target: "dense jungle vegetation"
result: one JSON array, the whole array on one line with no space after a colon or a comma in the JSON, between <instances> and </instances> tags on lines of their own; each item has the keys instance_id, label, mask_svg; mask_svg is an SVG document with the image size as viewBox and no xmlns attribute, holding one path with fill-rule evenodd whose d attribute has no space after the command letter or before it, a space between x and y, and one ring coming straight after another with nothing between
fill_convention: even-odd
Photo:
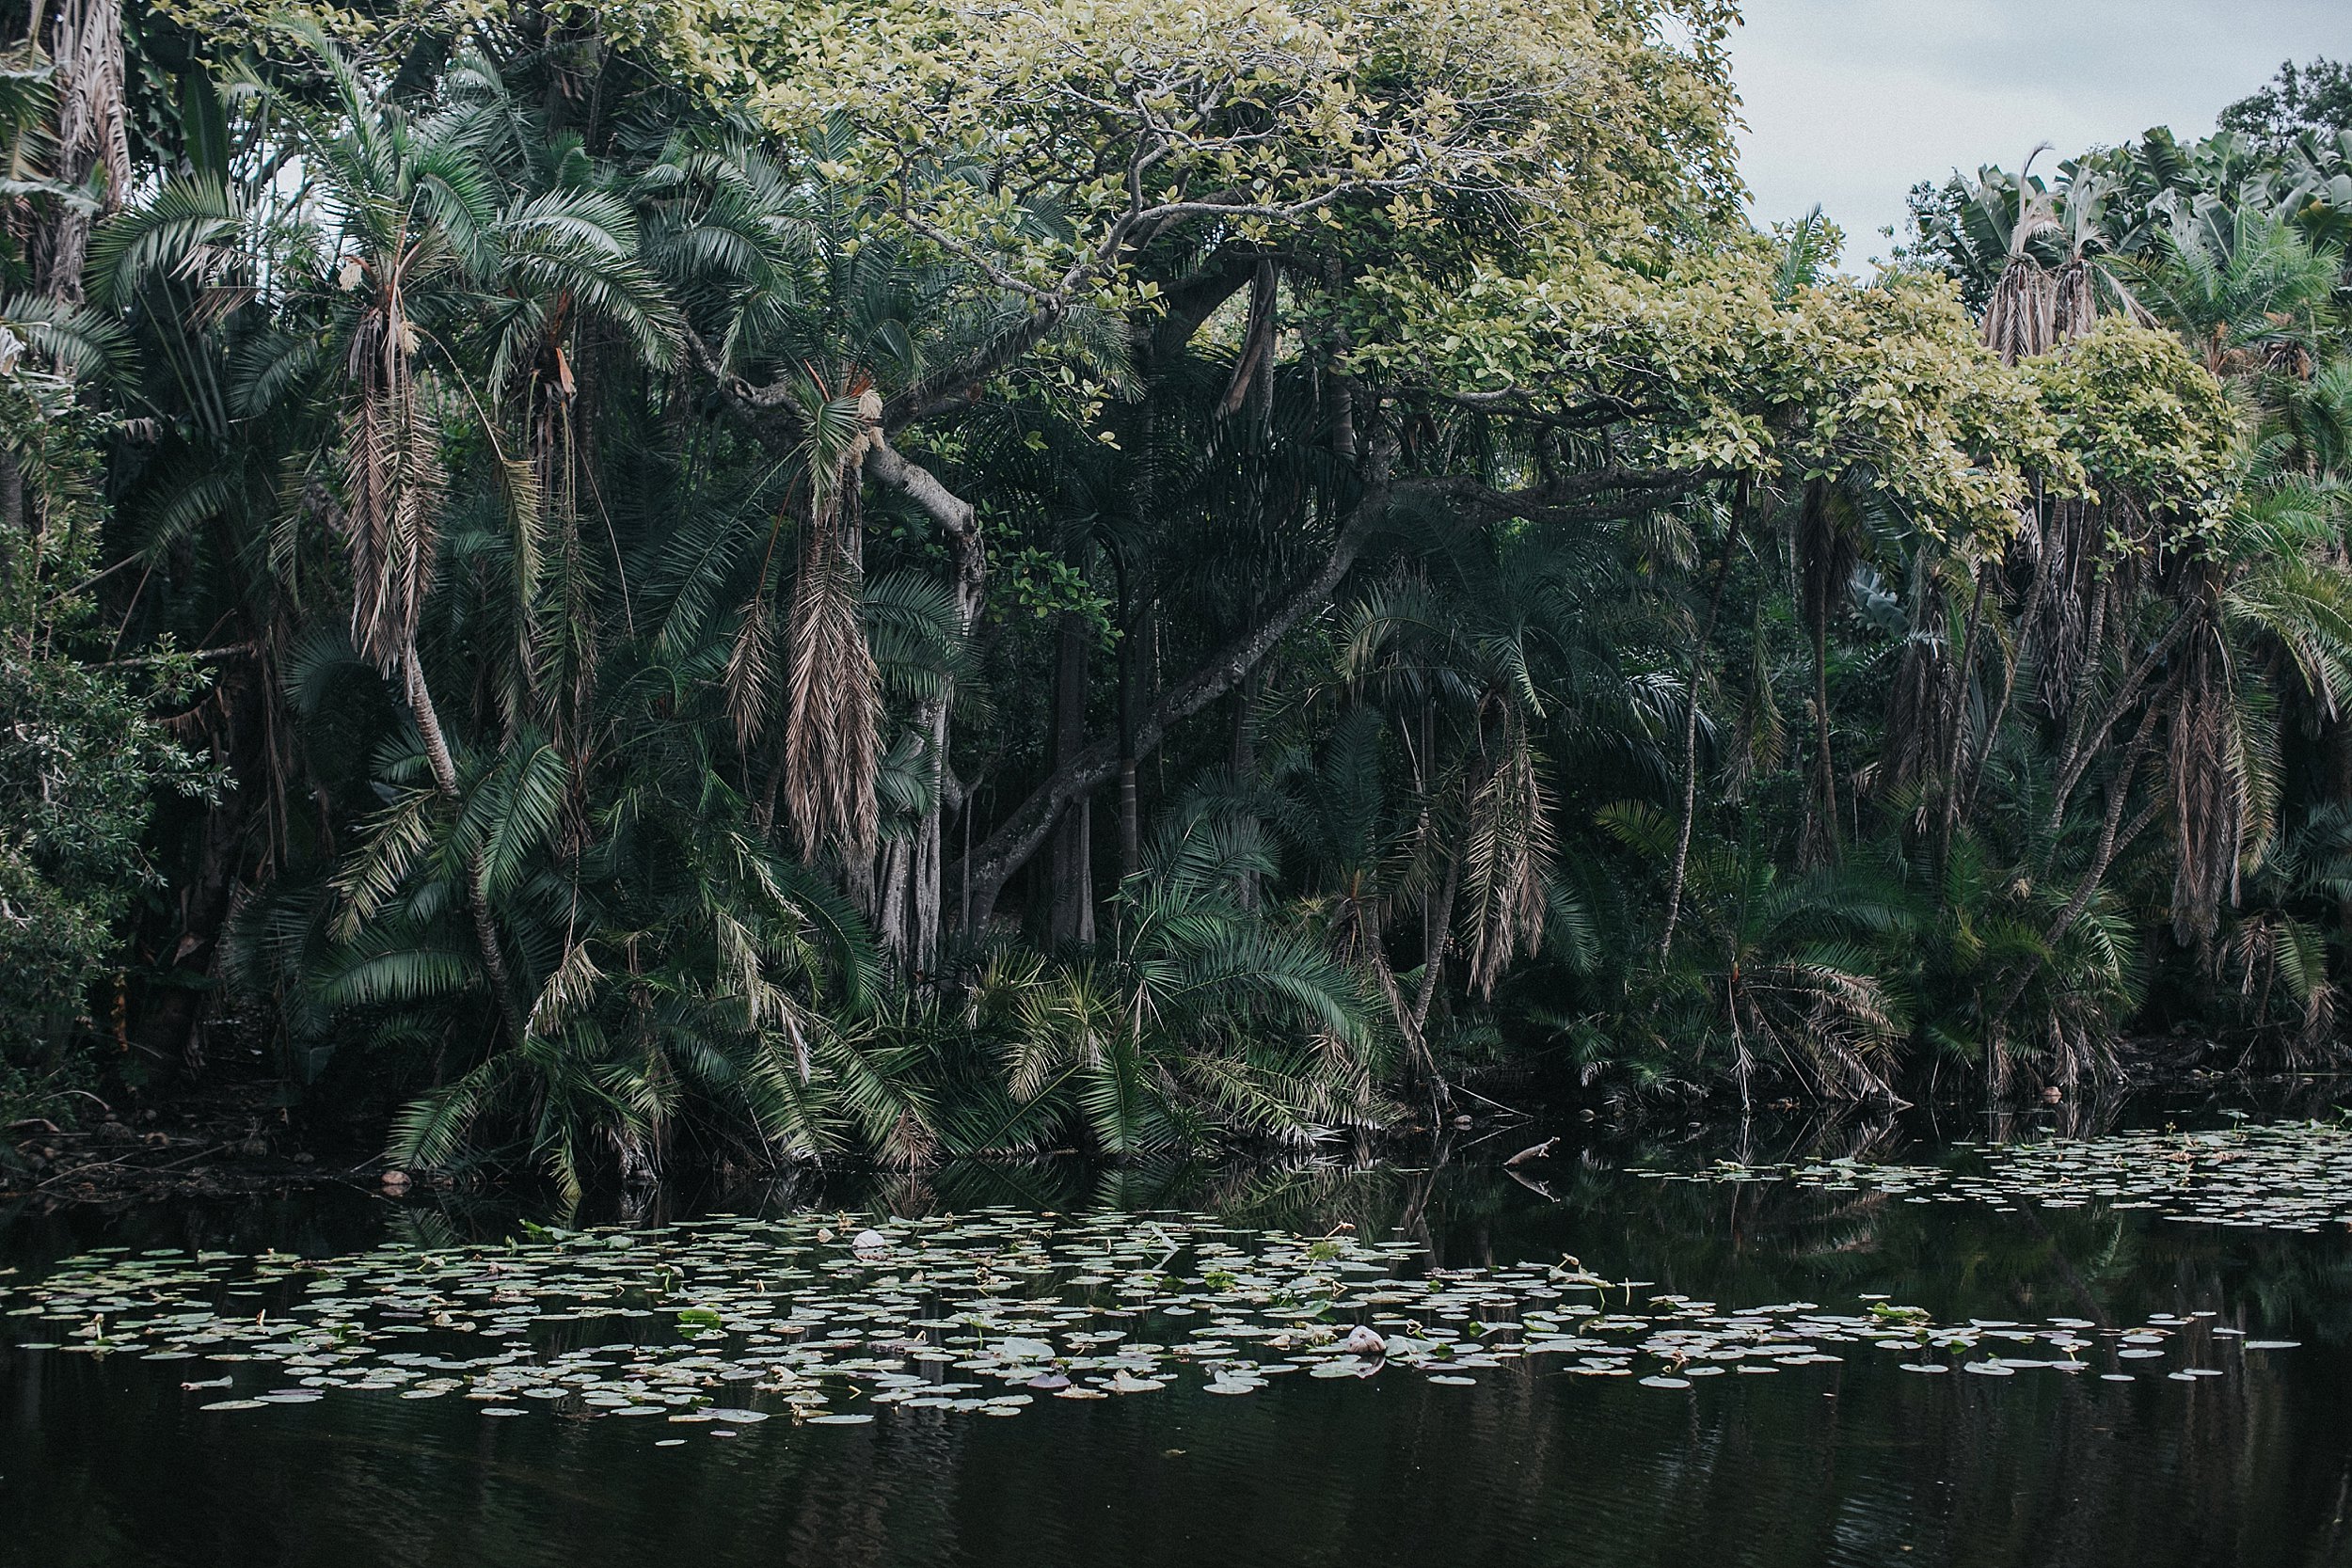
<instances>
[{"instance_id":1,"label":"dense jungle vegetation","mask_svg":"<svg viewBox=\"0 0 2352 1568\"><path fill-rule=\"evenodd\" d=\"M1441 1115L1498 1067L1592 1094L1889 1101L1965 1085L1997 1099L2105 1081L2124 1037L2186 1027L2265 1066L2340 1059L2352 928L2351 89L2328 61L2287 71L2195 144L2156 131L2043 172L1993 168L1913 193L1918 231L1865 282L1818 214L1759 232L1742 213L1726 0L1207 0L1182 11L1129 0L695 0L247 10L228 0L60 0L5 11L6 238L0 275L0 1115L67 1117L92 1093L163 1089L262 1053L313 1111L375 1122L403 1164L543 1167L567 1185L696 1163L1304 1143Z\"/></svg>"}]
</instances>

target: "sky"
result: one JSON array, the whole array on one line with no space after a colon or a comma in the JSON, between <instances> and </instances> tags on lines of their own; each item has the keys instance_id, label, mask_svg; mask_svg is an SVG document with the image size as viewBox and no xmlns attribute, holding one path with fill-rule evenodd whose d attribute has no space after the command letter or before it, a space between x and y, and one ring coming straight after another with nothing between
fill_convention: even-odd
<instances>
[{"instance_id":1,"label":"sky","mask_svg":"<svg viewBox=\"0 0 2352 1568\"><path fill-rule=\"evenodd\" d=\"M2165 124L2185 138L2209 133L2221 107L2265 84L2285 58L2352 58L2352 0L1748 0L1731 52L1747 123L1742 162L1759 223L1798 217L1817 202L1847 230L1846 266L1858 271L1890 246L1877 230L1891 223L1904 238L1904 195L1913 183L1993 163L2013 169L2039 141L2055 144L2039 166Z\"/></svg>"}]
</instances>

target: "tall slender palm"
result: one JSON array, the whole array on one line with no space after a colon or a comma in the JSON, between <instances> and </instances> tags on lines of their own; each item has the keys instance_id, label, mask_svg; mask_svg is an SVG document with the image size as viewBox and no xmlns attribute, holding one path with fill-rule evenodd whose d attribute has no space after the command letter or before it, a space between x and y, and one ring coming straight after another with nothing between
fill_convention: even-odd
<instances>
[{"instance_id":1,"label":"tall slender palm","mask_svg":"<svg viewBox=\"0 0 2352 1568\"><path fill-rule=\"evenodd\" d=\"M436 578L443 517L443 449L452 429L471 424L488 439L514 519L521 664L532 669L543 475L561 443L561 421L527 419L526 454L509 454L487 407L504 382L524 381L524 406L564 399L569 376L561 350L562 317L573 309L603 315L656 359L668 347L668 312L636 258L626 206L590 188L518 192L511 180L522 152L494 70L473 57L453 76L448 97L419 111L375 92L332 41L306 24L294 24L331 88L325 104L283 99L333 245L322 271L308 281L326 327L342 421L335 460L351 584L351 641L397 689L416 721L435 790L452 807L465 796L457 749L441 719L419 648L425 607ZM493 922L487 864L477 856L468 897L485 978L515 1026L528 1014ZM488 388L479 385L465 350L485 329L492 339Z\"/></svg>"}]
</instances>

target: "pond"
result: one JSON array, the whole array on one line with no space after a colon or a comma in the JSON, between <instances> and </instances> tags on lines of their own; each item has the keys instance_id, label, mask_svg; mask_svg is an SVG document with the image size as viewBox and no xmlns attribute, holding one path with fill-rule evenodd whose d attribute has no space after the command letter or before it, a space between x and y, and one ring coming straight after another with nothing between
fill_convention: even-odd
<instances>
[{"instance_id":1,"label":"pond","mask_svg":"<svg viewBox=\"0 0 2352 1568\"><path fill-rule=\"evenodd\" d=\"M1522 1136L1462 1147L1423 1166L952 1168L921 1178L807 1179L596 1219L488 1203L342 1192L0 1219L0 1563L34 1565L914 1564L2331 1564L2352 1557L2352 1136L2339 1119L2280 1121L2176 1105L2071 1140L2035 1122L1947 1139L1930 1127L1677 1129L1669 1139L1569 1135L1544 1160L1503 1165Z\"/></svg>"}]
</instances>

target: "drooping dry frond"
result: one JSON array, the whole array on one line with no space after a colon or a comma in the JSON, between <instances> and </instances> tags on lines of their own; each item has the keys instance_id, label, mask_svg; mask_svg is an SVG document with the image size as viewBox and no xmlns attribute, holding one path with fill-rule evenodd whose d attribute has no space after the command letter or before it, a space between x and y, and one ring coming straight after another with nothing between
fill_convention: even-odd
<instances>
[{"instance_id":1,"label":"drooping dry frond","mask_svg":"<svg viewBox=\"0 0 2352 1568\"><path fill-rule=\"evenodd\" d=\"M726 708L734 725L739 747L748 752L765 732L769 717L774 641L772 607L764 587L746 601L724 671L723 687Z\"/></svg>"},{"instance_id":2,"label":"drooping dry frond","mask_svg":"<svg viewBox=\"0 0 2352 1568\"><path fill-rule=\"evenodd\" d=\"M1500 762L1471 801L1465 861L1474 934L1469 983L1481 999L1490 997L1497 980L1518 954L1535 950L1541 942L1547 907L1546 883L1553 850L1549 801L1523 717L1515 706L1506 710Z\"/></svg>"},{"instance_id":3,"label":"drooping dry frond","mask_svg":"<svg viewBox=\"0 0 2352 1568\"><path fill-rule=\"evenodd\" d=\"M2173 927L2177 939L2211 959L2221 908L2238 899L2240 868L2249 844L2261 839L2267 803L2265 773L2252 751L2227 647L2217 635L2194 640L2176 682L2169 724L2167 767L2174 833Z\"/></svg>"},{"instance_id":4,"label":"drooping dry frond","mask_svg":"<svg viewBox=\"0 0 2352 1568\"><path fill-rule=\"evenodd\" d=\"M1987 305L1982 325L1983 341L2009 364L2049 352L2058 341L2058 327L2059 300L2057 278L2033 257L2020 252L2011 254Z\"/></svg>"},{"instance_id":5,"label":"drooping dry frond","mask_svg":"<svg viewBox=\"0 0 2352 1568\"><path fill-rule=\"evenodd\" d=\"M813 856L829 845L861 863L872 855L880 827L876 785L881 712L879 674L866 639L859 609L860 571L829 528L815 529L791 610L790 641L791 666L785 738L785 799L804 855Z\"/></svg>"},{"instance_id":6,"label":"drooping dry frond","mask_svg":"<svg viewBox=\"0 0 2352 1568\"><path fill-rule=\"evenodd\" d=\"M861 464L877 436L882 411L881 398L869 387L850 397L827 398L811 407L810 526L789 626L790 671L785 736L784 794L804 857L832 847L853 867L872 862L879 832L878 784L882 685L862 619L862 524L854 495Z\"/></svg>"},{"instance_id":7,"label":"drooping dry frond","mask_svg":"<svg viewBox=\"0 0 2352 1568\"><path fill-rule=\"evenodd\" d=\"M2045 144L2029 154L2018 177L2018 212L2010 235L2006 262L1986 307L1981 325L1982 341L2008 364L2048 353L2059 341L2060 281L2031 252L2032 242L2040 235L2060 230L2054 199L2028 178L2033 159L2047 148Z\"/></svg>"},{"instance_id":8,"label":"drooping dry frond","mask_svg":"<svg viewBox=\"0 0 2352 1568\"><path fill-rule=\"evenodd\" d=\"M413 336L395 300L370 309L354 336L348 367L357 396L345 419L342 457L345 492L345 528L353 581L352 641L361 654L388 673L398 665L411 645L433 578L437 548L437 513L442 476L432 423L420 404L409 353Z\"/></svg>"}]
</instances>

